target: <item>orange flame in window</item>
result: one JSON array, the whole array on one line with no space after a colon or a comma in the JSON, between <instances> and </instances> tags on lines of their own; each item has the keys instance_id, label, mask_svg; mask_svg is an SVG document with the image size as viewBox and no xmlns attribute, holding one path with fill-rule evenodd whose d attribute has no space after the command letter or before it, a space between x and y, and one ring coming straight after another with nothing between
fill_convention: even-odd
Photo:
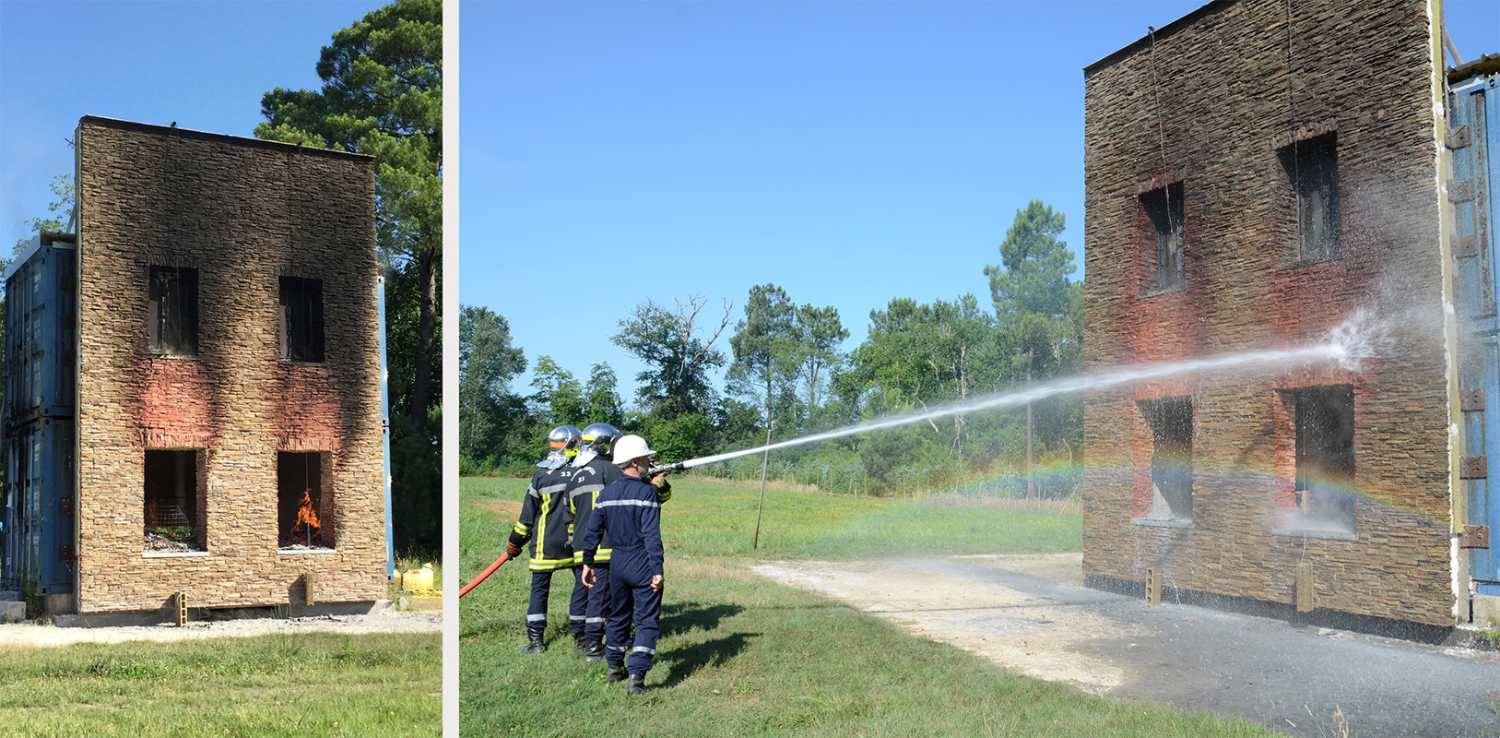
<instances>
[{"instance_id":1,"label":"orange flame in window","mask_svg":"<svg viewBox=\"0 0 1500 738\"><path fill-rule=\"evenodd\" d=\"M305 488L303 497L297 512L296 522L292 528L293 534L305 527L315 531L319 530L321 526L310 496L310 488Z\"/></svg>"}]
</instances>

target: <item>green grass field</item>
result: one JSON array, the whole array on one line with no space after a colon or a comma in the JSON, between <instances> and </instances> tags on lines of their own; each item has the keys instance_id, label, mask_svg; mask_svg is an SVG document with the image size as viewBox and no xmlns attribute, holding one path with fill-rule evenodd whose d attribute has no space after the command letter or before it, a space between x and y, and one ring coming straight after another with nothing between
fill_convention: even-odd
<instances>
[{"instance_id":1,"label":"green grass field","mask_svg":"<svg viewBox=\"0 0 1500 738\"><path fill-rule=\"evenodd\" d=\"M749 573L746 566L757 559L854 558L886 554L1055 552L1079 550L1081 522L1076 507L896 501L774 489L767 494L760 550L751 551L757 487L681 478L662 516L667 556L663 635L646 696L629 699L620 686L605 683L603 666L583 664L565 631L570 574L555 574L550 610L549 650L539 657L521 654L529 574L522 560L508 565L461 602L461 723L464 736L704 735L971 736L1257 736L1271 733L1248 723L1142 703L1107 700L1064 686L1010 674L965 651L908 635L894 626L811 593L779 585ZM526 485L522 480L465 479L462 484L460 580L466 580L497 556Z\"/></svg>"},{"instance_id":2,"label":"green grass field","mask_svg":"<svg viewBox=\"0 0 1500 738\"><path fill-rule=\"evenodd\" d=\"M305 634L160 643L139 642L110 645L80 645L58 648L0 648L0 734L32 736L146 736L160 738L215 736L288 737L441 736L441 649L438 635L365 635Z\"/></svg>"}]
</instances>

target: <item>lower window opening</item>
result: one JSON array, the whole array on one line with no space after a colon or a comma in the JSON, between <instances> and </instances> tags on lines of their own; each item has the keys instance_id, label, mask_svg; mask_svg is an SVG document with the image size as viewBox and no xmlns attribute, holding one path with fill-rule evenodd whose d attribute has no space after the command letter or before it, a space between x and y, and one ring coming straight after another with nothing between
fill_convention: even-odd
<instances>
[{"instance_id":1,"label":"lower window opening","mask_svg":"<svg viewBox=\"0 0 1500 738\"><path fill-rule=\"evenodd\" d=\"M322 452L279 452L277 460L278 482L278 545L281 550L331 550L335 548L335 520L332 491L326 482L328 455Z\"/></svg>"},{"instance_id":2,"label":"lower window opening","mask_svg":"<svg viewBox=\"0 0 1500 738\"><path fill-rule=\"evenodd\" d=\"M1153 450L1150 471L1152 487L1152 505L1145 519L1153 521L1191 522L1192 518L1192 490L1193 478L1192 459L1193 409L1191 399L1186 396L1140 402L1141 409L1151 427L1153 438Z\"/></svg>"},{"instance_id":3,"label":"lower window opening","mask_svg":"<svg viewBox=\"0 0 1500 738\"><path fill-rule=\"evenodd\" d=\"M1292 393L1295 431L1295 461L1294 506L1280 526L1292 532L1316 534L1351 535L1355 534L1355 501L1352 489L1354 470L1354 398L1351 385L1303 388Z\"/></svg>"},{"instance_id":4,"label":"lower window opening","mask_svg":"<svg viewBox=\"0 0 1500 738\"><path fill-rule=\"evenodd\" d=\"M201 450L146 450L144 466L144 544L147 553L179 553L205 551L204 491L199 466Z\"/></svg>"}]
</instances>

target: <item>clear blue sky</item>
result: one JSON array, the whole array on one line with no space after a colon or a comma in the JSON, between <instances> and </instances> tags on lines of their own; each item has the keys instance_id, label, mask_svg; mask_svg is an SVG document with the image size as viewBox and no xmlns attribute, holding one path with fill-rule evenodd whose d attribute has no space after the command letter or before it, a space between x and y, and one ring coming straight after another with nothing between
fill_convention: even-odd
<instances>
[{"instance_id":1,"label":"clear blue sky","mask_svg":"<svg viewBox=\"0 0 1500 738\"><path fill-rule=\"evenodd\" d=\"M550 2L465 3L461 19L461 302L491 307L506 317L529 361L548 353L581 379L595 360L612 364L629 396L640 363L608 342L619 318L648 297L664 303L694 294L741 305L751 285L775 281L796 301L837 306L855 346L867 330L869 312L899 295L927 301L971 292L989 302L983 265L999 262L998 246L1016 210L1038 197L1067 214L1066 241L1081 255L1083 215L1083 67L1201 5L1201 0L997 2ZM1465 58L1500 49L1500 4L1492 0L1448 0L1449 27ZM514 388L529 392L527 375Z\"/></svg>"},{"instance_id":2,"label":"clear blue sky","mask_svg":"<svg viewBox=\"0 0 1500 738\"><path fill-rule=\"evenodd\" d=\"M319 86L315 68L321 47L331 41L332 34L385 3L375 0L347 0L223 2L186 0L139 2L0 0L0 238L6 256L16 239L29 235L25 221L44 212L50 197L47 185L51 177L73 171L72 151L66 144L82 114L100 115L236 135L251 135L260 118L261 94L277 86L295 88Z\"/></svg>"}]
</instances>

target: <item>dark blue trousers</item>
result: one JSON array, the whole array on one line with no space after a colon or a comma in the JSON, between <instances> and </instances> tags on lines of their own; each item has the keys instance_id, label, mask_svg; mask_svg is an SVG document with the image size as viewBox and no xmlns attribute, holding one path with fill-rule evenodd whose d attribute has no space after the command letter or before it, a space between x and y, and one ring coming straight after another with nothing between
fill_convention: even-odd
<instances>
[{"instance_id":1,"label":"dark blue trousers","mask_svg":"<svg viewBox=\"0 0 1500 738\"><path fill-rule=\"evenodd\" d=\"M569 613L569 631L576 640L583 640L586 635L586 625L589 588L585 587L582 582L582 565L572 568L574 579L574 585L570 596Z\"/></svg>"},{"instance_id":2,"label":"dark blue trousers","mask_svg":"<svg viewBox=\"0 0 1500 738\"><path fill-rule=\"evenodd\" d=\"M596 578L595 586L591 588L583 586L581 580L581 566L572 596L572 613L582 615L576 619L571 617L575 637L581 637L587 642L596 642L604 637L606 617L610 595L610 568L608 564L599 564L594 567Z\"/></svg>"},{"instance_id":3,"label":"dark blue trousers","mask_svg":"<svg viewBox=\"0 0 1500 738\"><path fill-rule=\"evenodd\" d=\"M547 615L551 581L553 574L561 570L537 571L533 570L526 626L528 633L539 635L545 631L547 624Z\"/></svg>"},{"instance_id":4,"label":"dark blue trousers","mask_svg":"<svg viewBox=\"0 0 1500 738\"><path fill-rule=\"evenodd\" d=\"M606 660L613 667L625 666L630 674L643 676L654 664L655 651L660 632L659 619L663 592L653 592L650 587L651 573L644 559L636 560L632 557L621 557L621 551L617 547L611 567L608 608L606 618Z\"/></svg>"}]
</instances>

